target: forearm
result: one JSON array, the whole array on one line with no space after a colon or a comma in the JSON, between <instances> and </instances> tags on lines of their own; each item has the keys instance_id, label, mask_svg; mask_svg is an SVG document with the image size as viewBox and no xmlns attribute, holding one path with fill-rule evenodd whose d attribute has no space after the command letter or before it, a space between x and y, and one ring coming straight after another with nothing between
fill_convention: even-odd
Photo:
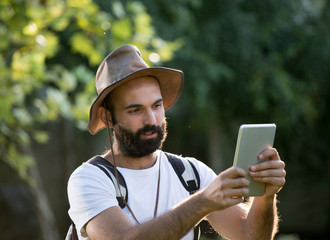
<instances>
[{"instance_id":1,"label":"forearm","mask_svg":"<svg viewBox=\"0 0 330 240\"><path fill-rule=\"evenodd\" d=\"M170 211L150 221L141 224L131 228L124 232L120 239L159 239L157 240L167 239L171 240L175 239L179 239L182 237L200 221L209 211L203 205L203 201L201 197L199 197L197 192L197 194L179 205L175 207Z\"/></svg>"},{"instance_id":2,"label":"forearm","mask_svg":"<svg viewBox=\"0 0 330 240\"><path fill-rule=\"evenodd\" d=\"M238 219L241 214L236 212L242 210L237 206L233 217L230 210L226 210L242 202L242 198L236 198L236 196L242 196L247 194L248 181L244 178L244 171L237 168L230 168L219 174L209 186L194 194L186 200L166 213L154 219L136 226L133 226L131 222L123 211L118 206L112 207L104 211L92 219L86 226L86 231L89 237L94 240L105 239L144 239L179 239L183 236L201 220L212 212L220 212L218 215L222 216L221 211L227 211L229 219ZM237 221L227 221L227 218L220 217L220 224L219 226L224 226L221 223L230 222L239 222ZM215 217L215 222L217 221L217 217Z\"/></svg>"},{"instance_id":3,"label":"forearm","mask_svg":"<svg viewBox=\"0 0 330 240\"><path fill-rule=\"evenodd\" d=\"M252 205L244 222L244 231L246 235L244 239L252 239L256 240L260 239L264 240L269 239L273 239L277 231L278 225L278 218L276 201L276 195L271 196L255 197L253 200Z\"/></svg>"}]
</instances>

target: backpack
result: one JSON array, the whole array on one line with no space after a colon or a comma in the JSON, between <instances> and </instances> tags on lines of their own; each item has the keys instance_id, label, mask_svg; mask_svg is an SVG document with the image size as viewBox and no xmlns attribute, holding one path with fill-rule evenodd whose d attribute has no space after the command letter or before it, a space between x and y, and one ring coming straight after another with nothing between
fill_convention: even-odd
<instances>
[{"instance_id":1,"label":"backpack","mask_svg":"<svg viewBox=\"0 0 330 240\"><path fill-rule=\"evenodd\" d=\"M195 193L200 187L200 178L198 172L196 168L188 158L184 158L180 156L165 152L165 154L183 186L188 191L190 195ZM118 177L119 181L120 191L119 192L117 181L115 175L115 171L114 167L110 162L99 156L95 156L87 162L100 168L110 179L113 183L116 191L116 196L118 204L121 208L125 208L125 204L121 197L120 190L122 194L122 195L127 203L128 198L128 194L127 187L125 180L121 173L118 170ZM78 240L77 230L73 221L67 233L65 240ZM200 234L200 230L199 226L194 228L194 240L199 239Z\"/></svg>"}]
</instances>

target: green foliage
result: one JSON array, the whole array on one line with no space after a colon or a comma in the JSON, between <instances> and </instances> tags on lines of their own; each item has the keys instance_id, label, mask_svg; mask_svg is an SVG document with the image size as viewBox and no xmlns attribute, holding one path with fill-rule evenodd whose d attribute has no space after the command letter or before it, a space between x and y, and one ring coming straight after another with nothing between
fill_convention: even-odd
<instances>
[{"instance_id":1,"label":"green foliage","mask_svg":"<svg viewBox=\"0 0 330 240\"><path fill-rule=\"evenodd\" d=\"M176 68L183 69L185 73L185 87L180 103L178 114L191 124L192 129L206 131L214 120L220 124L226 133L235 134L240 123L275 122L279 128L276 143L289 162L304 159L306 164L300 166L307 171L324 171L323 178L328 174L323 166L325 156L329 156L326 144L329 140L328 108L329 104L329 70L327 66L330 62L329 33L326 26L330 24L330 4L325 0L311 1L281 1L269 0L247 1L217 0L203 1L146 1L146 5L152 15L156 16L155 25L161 37L169 39L180 38L184 44L170 65ZM300 151L310 144L308 156ZM312 139L318 139L313 147Z\"/></svg>"},{"instance_id":2,"label":"green foliage","mask_svg":"<svg viewBox=\"0 0 330 240\"><path fill-rule=\"evenodd\" d=\"M97 66L110 51L122 44L129 43L137 45L142 51L146 61L150 63L149 55L158 51L162 53L160 57L164 60L170 59L174 50L179 47L176 43L167 42L156 36L152 24L152 20L141 3L132 1L124 5L117 1L111 2L111 11L104 11L94 2L90 0L55 0L37 1L7 0L0 3L0 85L0 114L1 118L0 127L0 159L7 162L15 168L22 177L26 179L26 169L33 163L33 159L28 150L31 139L43 144L49 140L48 134L44 129L44 124L50 121L56 121L60 118L70 119L75 122L77 127L86 130L89 116L89 108L96 96L94 78ZM159 41L163 44L154 44Z\"/></svg>"}]
</instances>

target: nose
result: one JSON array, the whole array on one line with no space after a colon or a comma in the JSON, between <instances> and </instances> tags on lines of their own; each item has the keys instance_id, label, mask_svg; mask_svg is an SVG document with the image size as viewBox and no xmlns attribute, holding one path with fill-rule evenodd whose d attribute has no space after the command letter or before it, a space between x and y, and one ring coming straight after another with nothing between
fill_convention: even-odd
<instances>
[{"instance_id":1,"label":"nose","mask_svg":"<svg viewBox=\"0 0 330 240\"><path fill-rule=\"evenodd\" d=\"M144 124L147 125L155 125L156 123L156 118L154 110L153 112L152 109L148 109L145 113Z\"/></svg>"}]
</instances>

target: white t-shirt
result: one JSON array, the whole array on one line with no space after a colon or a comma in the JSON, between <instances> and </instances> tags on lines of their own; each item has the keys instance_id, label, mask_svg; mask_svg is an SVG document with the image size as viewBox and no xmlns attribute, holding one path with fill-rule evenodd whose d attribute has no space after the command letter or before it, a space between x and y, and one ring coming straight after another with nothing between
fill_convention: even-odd
<instances>
[{"instance_id":1,"label":"white t-shirt","mask_svg":"<svg viewBox=\"0 0 330 240\"><path fill-rule=\"evenodd\" d=\"M150 220L153 218L157 187L159 161L161 164L159 200L157 216L169 211L172 207L189 197L189 193L183 186L165 154L160 149L157 153L157 160L155 165L148 169L136 170L118 167L118 171L122 174L127 184L128 196L128 203L136 217L140 223ZM114 206L118 206L114 186L112 182L104 172L94 165L88 163L84 163L71 174L68 184L68 196L70 205L69 214L76 226L79 239L89 239L85 231L84 225L95 216L110 207ZM213 170L201 162L191 157L190 159L199 173L200 179L200 189L204 188L210 184L216 176ZM189 231L182 239L187 240L193 239L193 231ZM128 215L133 224L137 224L126 207L122 210Z\"/></svg>"}]
</instances>

